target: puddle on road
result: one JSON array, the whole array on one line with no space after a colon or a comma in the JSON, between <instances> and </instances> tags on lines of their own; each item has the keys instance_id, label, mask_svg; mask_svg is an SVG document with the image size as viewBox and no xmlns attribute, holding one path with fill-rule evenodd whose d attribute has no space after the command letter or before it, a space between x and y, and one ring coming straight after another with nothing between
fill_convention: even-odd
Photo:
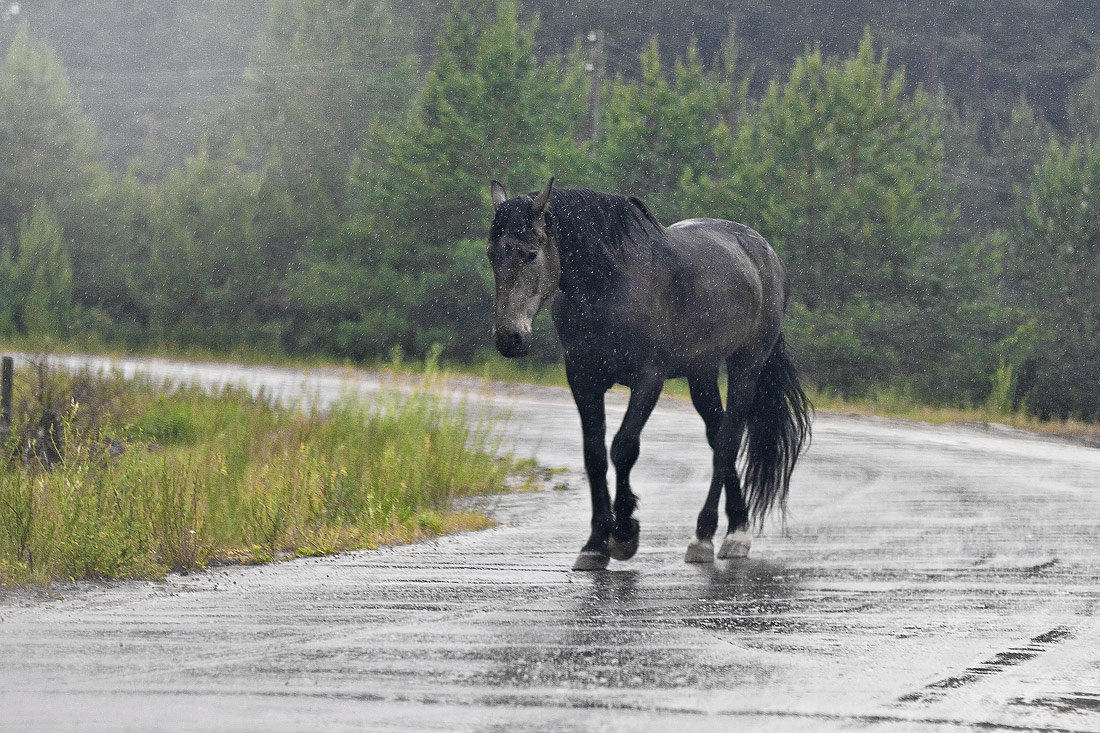
<instances>
[{"instance_id":1,"label":"puddle on road","mask_svg":"<svg viewBox=\"0 0 1100 733\"><path fill-rule=\"evenodd\" d=\"M540 625L525 632L530 637L492 649L481 649L481 658L492 663L467 681L473 684L517 688L677 688L724 689L737 684L759 684L767 680L772 671L745 661L745 655L733 649L717 653L697 635L685 634L685 627L709 631L740 631L752 635L763 629L784 632L795 628L782 620L790 609L794 582L782 566L754 560L740 563L720 563L700 569L698 574L654 575L632 570L607 572L578 577L578 593L554 613L548 613ZM725 622L737 628L718 629Z\"/></svg>"}]
</instances>

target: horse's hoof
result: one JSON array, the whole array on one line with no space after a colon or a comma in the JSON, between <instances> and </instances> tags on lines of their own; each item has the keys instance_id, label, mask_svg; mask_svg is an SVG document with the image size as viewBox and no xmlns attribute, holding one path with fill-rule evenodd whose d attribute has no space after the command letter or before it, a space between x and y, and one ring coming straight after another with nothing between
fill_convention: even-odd
<instances>
[{"instance_id":1,"label":"horse's hoof","mask_svg":"<svg viewBox=\"0 0 1100 733\"><path fill-rule=\"evenodd\" d=\"M608 555L592 551L582 551L578 556L572 568L575 571L593 571L606 569L609 563L609 559Z\"/></svg>"},{"instance_id":2,"label":"horse's hoof","mask_svg":"<svg viewBox=\"0 0 1100 733\"><path fill-rule=\"evenodd\" d=\"M689 544L684 558L685 562L692 563L710 563L714 562L714 552L712 540L701 540L697 538L693 538Z\"/></svg>"},{"instance_id":3,"label":"horse's hoof","mask_svg":"<svg viewBox=\"0 0 1100 733\"><path fill-rule=\"evenodd\" d=\"M631 559L635 554L639 545L640 526L638 520L632 519L631 524L632 535L629 539L621 540L616 537L616 533L614 531L609 539L608 546L609 553L612 558L619 561L623 561Z\"/></svg>"},{"instance_id":4,"label":"horse's hoof","mask_svg":"<svg viewBox=\"0 0 1100 733\"><path fill-rule=\"evenodd\" d=\"M610 557L618 561L625 561L631 559L635 554L639 545L639 540L636 535L633 539L625 542L619 542L612 537L609 540L608 548Z\"/></svg>"},{"instance_id":5,"label":"horse's hoof","mask_svg":"<svg viewBox=\"0 0 1100 733\"><path fill-rule=\"evenodd\" d=\"M751 546L751 536L744 529L739 529L727 534L718 552L717 557L721 559L728 559L743 558L748 556Z\"/></svg>"}]
</instances>

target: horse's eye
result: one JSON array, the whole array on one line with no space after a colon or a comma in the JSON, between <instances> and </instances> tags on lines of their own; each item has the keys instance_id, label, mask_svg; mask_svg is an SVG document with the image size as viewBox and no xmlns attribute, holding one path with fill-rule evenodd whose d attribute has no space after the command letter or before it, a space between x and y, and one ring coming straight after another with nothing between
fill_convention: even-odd
<instances>
[{"instance_id":1,"label":"horse's eye","mask_svg":"<svg viewBox=\"0 0 1100 733\"><path fill-rule=\"evenodd\" d=\"M538 250L527 253L525 257L526 261L531 262L536 259L538 255Z\"/></svg>"}]
</instances>

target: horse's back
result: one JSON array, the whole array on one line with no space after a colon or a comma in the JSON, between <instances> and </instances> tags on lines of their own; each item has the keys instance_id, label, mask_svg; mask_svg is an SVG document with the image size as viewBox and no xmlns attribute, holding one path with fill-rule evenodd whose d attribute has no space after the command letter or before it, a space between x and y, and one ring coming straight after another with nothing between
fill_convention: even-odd
<instances>
[{"instance_id":1,"label":"horse's back","mask_svg":"<svg viewBox=\"0 0 1100 733\"><path fill-rule=\"evenodd\" d=\"M688 219L665 228L663 244L657 247L652 259L641 260L626 269L635 275L623 279L617 316L621 322L648 334L654 346L668 353L673 374L689 369L692 363L709 363L747 347L764 358L778 334L789 287L785 268L765 239L751 228L735 222L716 219Z\"/></svg>"},{"instance_id":2,"label":"horse's back","mask_svg":"<svg viewBox=\"0 0 1100 733\"><path fill-rule=\"evenodd\" d=\"M789 280L785 266L765 238L752 228L734 221L709 218L691 218L676 223L666 228L671 248L684 253L686 261L698 263L726 280L727 288L750 282L754 290L758 288L764 301L777 301L781 310L785 307L789 289Z\"/></svg>"},{"instance_id":3,"label":"horse's back","mask_svg":"<svg viewBox=\"0 0 1100 733\"><path fill-rule=\"evenodd\" d=\"M785 279L786 273L781 261L765 238L749 226L729 220L708 218L692 218L677 222L666 229L674 246L683 246L688 243L703 241L730 250L737 256L743 253L751 260L756 267L765 270L774 270Z\"/></svg>"}]
</instances>

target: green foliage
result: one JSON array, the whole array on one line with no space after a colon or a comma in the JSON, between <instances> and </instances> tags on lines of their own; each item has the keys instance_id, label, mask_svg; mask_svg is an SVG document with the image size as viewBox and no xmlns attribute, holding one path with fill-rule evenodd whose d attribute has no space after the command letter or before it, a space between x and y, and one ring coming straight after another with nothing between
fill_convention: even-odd
<instances>
[{"instance_id":1,"label":"green foliage","mask_svg":"<svg viewBox=\"0 0 1100 733\"><path fill-rule=\"evenodd\" d=\"M147 206L134 248L138 260L131 272L133 298L155 339L213 347L228 343L270 344L278 341L262 323L277 286L277 274L283 266L270 248L279 243L279 217L260 215L264 208L263 190L257 176L242 172L230 162L214 160L203 150L156 190Z\"/></svg>"},{"instance_id":2,"label":"green foliage","mask_svg":"<svg viewBox=\"0 0 1100 733\"><path fill-rule=\"evenodd\" d=\"M194 0L185 4L156 0L137 3L130 0L36 0L22 3L18 20L0 22L0 49L7 49L8 31L25 23L32 37L53 47L62 63L72 72L72 88L103 135L106 160L114 171L125 171L140 157L142 170L158 177L193 153L200 138L224 120L222 107L241 91L241 76L255 37L262 28L270 0Z\"/></svg>"},{"instance_id":3,"label":"green foliage","mask_svg":"<svg viewBox=\"0 0 1100 733\"><path fill-rule=\"evenodd\" d=\"M888 75L885 56L876 59L870 36L866 34L856 56L840 62L826 61L818 50L797 59L786 84L773 83L757 110L741 119L737 130L720 124L714 132L715 163L713 173L695 182L684 178L685 196L692 210L751 223L773 243L791 269L795 300L803 306L793 311L792 341L801 352L815 380L846 392L897 375L905 360L924 348L907 337L926 306L930 259L951 218L945 205L950 190L941 182L942 146L935 108L923 94L906 95L903 74Z\"/></svg>"},{"instance_id":4,"label":"green foliage","mask_svg":"<svg viewBox=\"0 0 1100 733\"><path fill-rule=\"evenodd\" d=\"M101 146L94 128L71 89L64 70L50 49L33 41L24 27L15 38L0 69L0 228L4 243L10 243L21 221L30 217L37 201L47 201L56 206L62 220L74 227L88 199L104 181L106 170L99 160Z\"/></svg>"},{"instance_id":5,"label":"green foliage","mask_svg":"<svg viewBox=\"0 0 1100 733\"><path fill-rule=\"evenodd\" d=\"M1052 143L1035 176L1028 201L1022 206L1021 219L1010 254L1009 284L1020 297L1019 306L1025 319L1033 319L1041 325L1019 375L1022 389L1028 393L1031 406L1043 417L1081 417L1090 421L1100 417L1100 394L1097 390L1097 366L1100 362L1100 219L1100 141L1085 145Z\"/></svg>"},{"instance_id":6,"label":"green foliage","mask_svg":"<svg viewBox=\"0 0 1100 733\"><path fill-rule=\"evenodd\" d=\"M58 269L71 268L73 295L84 303L93 300L94 283L104 264L103 238L110 226L102 205L111 184L105 165L100 160L102 147L91 121L85 116L61 66L51 50L31 39L24 27L14 39L0 69L0 249L17 259L21 229L34 218L39 205L50 208L69 247L70 263L58 262ZM46 294L49 284L43 282L37 295L42 304L56 293Z\"/></svg>"},{"instance_id":7,"label":"green foliage","mask_svg":"<svg viewBox=\"0 0 1100 733\"><path fill-rule=\"evenodd\" d=\"M686 58L677 62L671 84L662 69L657 39L653 38L647 49L641 54L642 76L636 84L619 79L609 85L597 161L601 169L604 189L645 196L658 214L669 220L682 218L676 199L684 172L702 173L709 156L710 139L708 132L725 116L728 91L715 77L706 74L694 45L688 47Z\"/></svg>"},{"instance_id":8,"label":"green foliage","mask_svg":"<svg viewBox=\"0 0 1100 733\"><path fill-rule=\"evenodd\" d=\"M1017 407L1017 380L1012 366L1002 360L994 374L992 388L986 400L985 407L987 414L993 418L999 418L1015 412Z\"/></svg>"},{"instance_id":9,"label":"green foliage","mask_svg":"<svg viewBox=\"0 0 1100 733\"><path fill-rule=\"evenodd\" d=\"M980 3L896 9L883 17L869 3L823 8L785 0L736 8L731 17L704 7L544 7L537 24L518 4L501 0L463 0L425 20L381 0L275 0L242 80L231 71L246 64L244 16L258 3L204 0L186 13L172 6L133 8L131 26L118 22L119 58L135 59L152 37L165 53L137 79L150 107L113 106L102 89L119 87L96 30L62 49L86 108L110 123L113 168L129 175L109 174L103 146L54 52L11 23L0 26L7 52L0 79L0 335L34 345L61 338L92 347L104 342L137 348L166 344L224 352L240 348L371 361L392 351L472 361L489 357L491 278L482 250L491 210L487 182L499 178L513 194L540 188L546 179L643 196L665 222L694 215L733 218L760 230L783 255L794 281L787 330L813 382L844 395L892 391L918 400L1004 406L1006 385L1014 385L1013 410L1024 404L1044 415L1095 414L1087 367L1096 308L1081 255L1094 234L1070 207L1074 195L1092 206L1087 146L1066 138L1095 136L1095 20L1073 2L1045 10L1032 0L1016 0L996 14ZM589 81L585 46L569 28L608 30L597 140L586 140ZM62 38L67 8L48 0L25 9L31 30ZM194 89L205 82L204 98L225 100L240 83L233 107L151 110ZM547 316L535 322L537 360L551 364L560 357ZM168 91L164 79L181 80L197 49L209 73ZM173 141L154 150L115 137L137 129L139 140ZM101 11L116 22L128 11L107 2ZM214 17L228 26L189 39ZM1049 30L1068 16L1079 20L1062 34Z\"/></svg>"},{"instance_id":10,"label":"green foliage","mask_svg":"<svg viewBox=\"0 0 1100 733\"><path fill-rule=\"evenodd\" d=\"M533 185L549 176L542 150L564 142L554 137L567 137L570 145L578 133L550 123L552 110L579 92L575 80L539 67L532 53L534 27L524 28L518 23L515 4L503 2L469 8L457 2L440 35L437 55L426 76L413 112L400 127L385 132L365 154L364 163L353 172L360 190L355 210L363 213L383 247L395 247L395 241L416 241L419 263L431 265L431 258L458 239L483 237L489 204L486 181L494 177L508 185ZM395 267L407 264L396 258Z\"/></svg>"},{"instance_id":11,"label":"green foliage","mask_svg":"<svg viewBox=\"0 0 1100 733\"><path fill-rule=\"evenodd\" d=\"M248 79L252 94L243 116L251 125L249 146L266 167L266 176L272 183L290 192L298 210L309 214L308 231L327 231L336 225L344 205L346 177L349 166L367 140L374 122L394 122L407 106L407 90L414 84L416 59L407 52L407 32L396 27L386 0L276 0L272 5L268 29L249 69Z\"/></svg>"},{"instance_id":12,"label":"green foliage","mask_svg":"<svg viewBox=\"0 0 1100 733\"><path fill-rule=\"evenodd\" d=\"M949 108L944 120L944 176L954 184L956 192L954 199L959 214L951 230L951 239L962 240L984 237L999 229L1009 229L1015 225L1018 212L1017 202L1020 196L1025 196L1035 168L1044 157L1048 143L1054 138L1054 131L1023 96L1012 109L1009 119L995 126L984 142L978 139L977 122L971 119L964 119Z\"/></svg>"},{"instance_id":13,"label":"green foliage","mask_svg":"<svg viewBox=\"0 0 1100 733\"><path fill-rule=\"evenodd\" d=\"M73 318L72 265L60 224L52 212L46 206L38 206L30 219L20 227L17 256L0 264L0 270L6 273L1 293L8 311L0 320L20 325L20 331L51 339L58 339L66 335Z\"/></svg>"},{"instance_id":14,"label":"green foliage","mask_svg":"<svg viewBox=\"0 0 1100 733\"><path fill-rule=\"evenodd\" d=\"M130 441L152 443L160 445L190 444L199 436L191 410L186 405L174 404L163 396L158 398L155 405L146 413L124 427L123 434Z\"/></svg>"},{"instance_id":15,"label":"green foliage","mask_svg":"<svg viewBox=\"0 0 1100 733\"><path fill-rule=\"evenodd\" d=\"M485 345L491 291L481 243L489 210L487 180L536 182L549 176L548 160L560 165L587 160L574 146L583 114L557 116L556 109L574 109L584 95L576 60L538 65L532 54L534 29L520 26L514 3L473 7L457 4L441 32L436 56L411 111L394 127L378 127L351 171L349 181L351 215L340 233L308 242L300 271L290 277L289 297L299 313L288 341L301 350L322 344L335 354L364 358L383 356L395 343L411 354L424 354L435 343L445 344L449 357L468 358Z\"/></svg>"}]
</instances>

